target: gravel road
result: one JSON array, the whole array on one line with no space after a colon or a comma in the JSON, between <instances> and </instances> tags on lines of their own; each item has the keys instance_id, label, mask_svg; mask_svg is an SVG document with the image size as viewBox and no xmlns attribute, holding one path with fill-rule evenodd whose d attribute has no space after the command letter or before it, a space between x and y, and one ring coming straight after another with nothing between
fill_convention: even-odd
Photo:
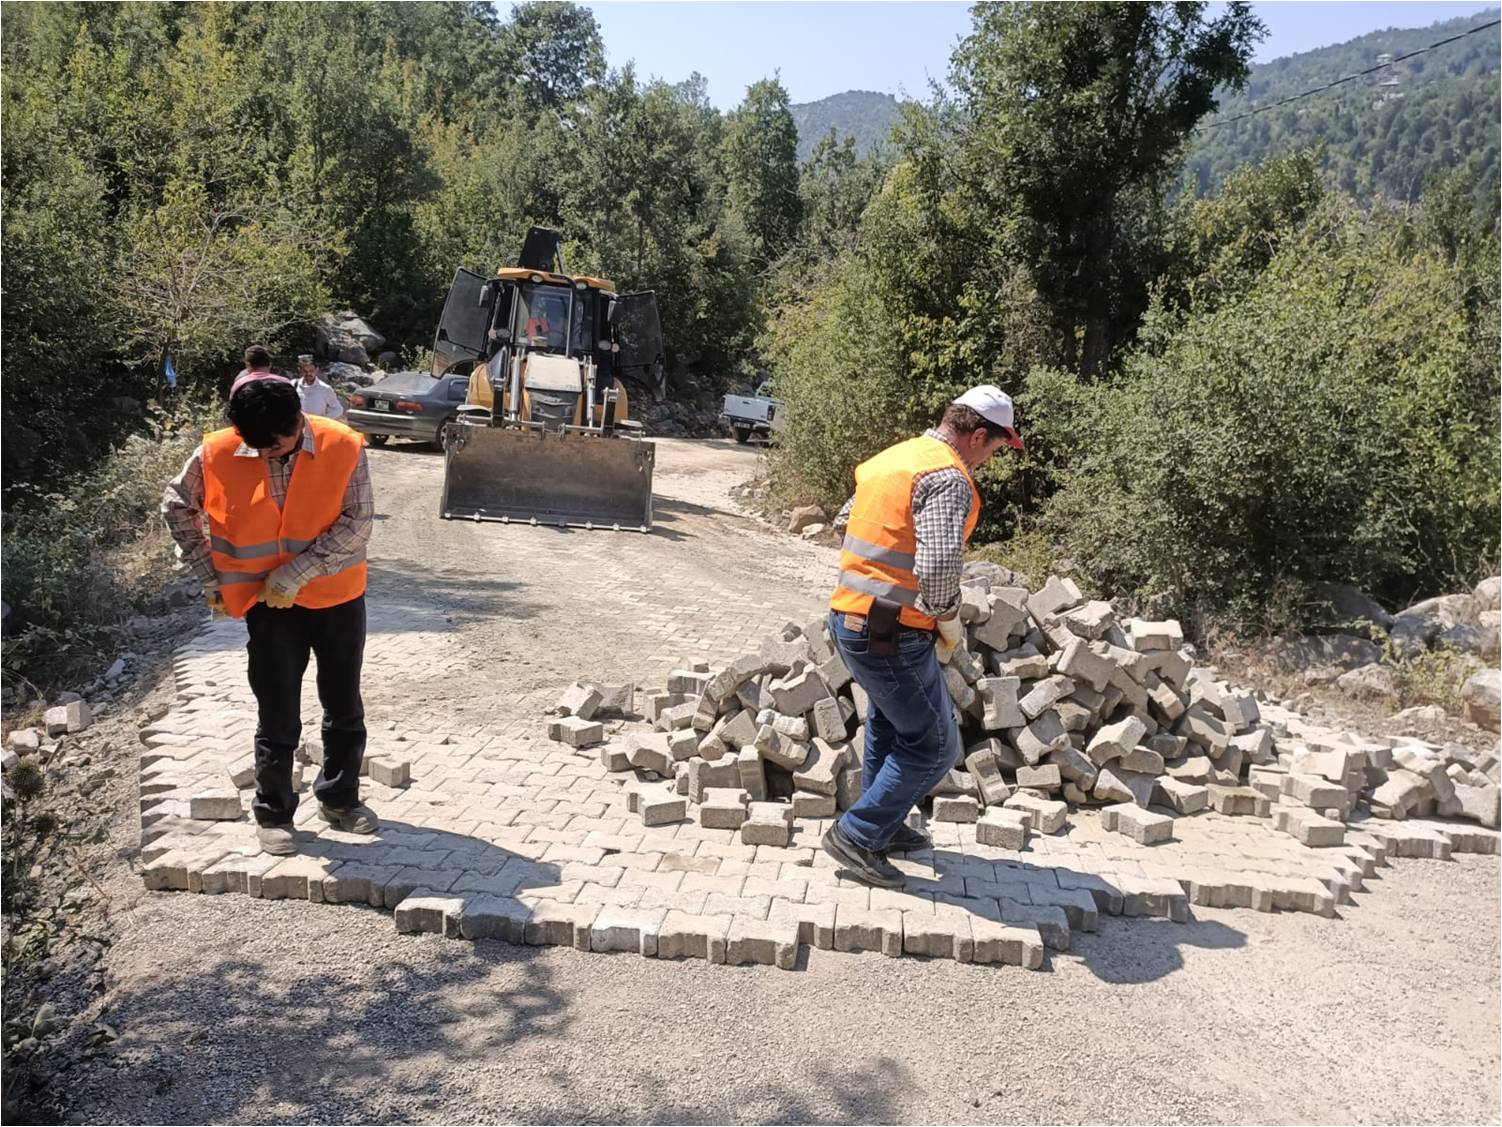
<instances>
[{"instance_id":1,"label":"gravel road","mask_svg":"<svg viewBox=\"0 0 1502 1127\"><path fill-rule=\"evenodd\" d=\"M1498 858L1467 856L1451 863L1404 861L1387 870L1335 918L1196 909L1194 923L1106 918L1043 972L874 955L823 957L794 973L396 935L388 912L244 897L145 894L124 856L102 879L117 905L104 992L87 1020L107 1019L122 1037L60 1076L56 1096L75 1122L804 1122L1490 1122L1499 1119ZM400 444L371 452L381 521L372 548L372 595L450 625L462 645L462 666L434 670L417 661L403 685L372 686L371 717L394 720L415 708L474 716L557 691L581 667L651 682L685 653L732 653L783 606L815 613L833 569L833 551L773 533L735 510L726 492L753 469L757 451L720 442L658 441L660 535L564 533L436 520L440 458Z\"/></svg>"}]
</instances>

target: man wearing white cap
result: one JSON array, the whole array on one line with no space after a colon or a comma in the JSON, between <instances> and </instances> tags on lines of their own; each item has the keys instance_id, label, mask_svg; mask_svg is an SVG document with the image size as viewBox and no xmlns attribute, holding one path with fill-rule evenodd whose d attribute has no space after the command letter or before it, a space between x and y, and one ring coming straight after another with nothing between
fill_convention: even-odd
<instances>
[{"instance_id":1,"label":"man wearing white cap","mask_svg":"<svg viewBox=\"0 0 1502 1127\"><path fill-rule=\"evenodd\" d=\"M1013 401L997 387L975 386L948 405L938 427L883 451L856 468L856 491L840 517L848 517L837 586L830 603L829 631L845 664L868 697L861 796L823 836L824 850L866 884L900 887L904 876L887 858L888 851L927 848L931 840L904 824L907 815L958 760L961 750L959 731L940 669L963 636L958 611L964 548L978 521L981 500L971 475L1002 447L1024 448L1013 426Z\"/></svg>"}]
</instances>

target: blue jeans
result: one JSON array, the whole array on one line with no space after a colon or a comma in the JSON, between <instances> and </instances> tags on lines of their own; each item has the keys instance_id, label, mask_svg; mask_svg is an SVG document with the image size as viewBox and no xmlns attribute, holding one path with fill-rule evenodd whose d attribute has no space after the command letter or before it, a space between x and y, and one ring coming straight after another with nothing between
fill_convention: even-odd
<instances>
[{"instance_id":1,"label":"blue jeans","mask_svg":"<svg viewBox=\"0 0 1502 1127\"><path fill-rule=\"evenodd\" d=\"M839 820L840 829L862 848L884 850L909 813L960 759L961 738L935 652L935 635L929 631L900 627L896 655L870 655L865 629L855 632L846 627L844 613L831 612L828 625L835 644L850 673L869 698L862 777L863 795Z\"/></svg>"}]
</instances>

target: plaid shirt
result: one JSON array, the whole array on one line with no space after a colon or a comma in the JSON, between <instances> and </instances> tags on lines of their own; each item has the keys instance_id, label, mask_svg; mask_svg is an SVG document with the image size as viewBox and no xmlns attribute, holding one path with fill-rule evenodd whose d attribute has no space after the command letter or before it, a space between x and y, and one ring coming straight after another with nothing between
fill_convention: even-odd
<instances>
[{"instance_id":1,"label":"plaid shirt","mask_svg":"<svg viewBox=\"0 0 1502 1127\"><path fill-rule=\"evenodd\" d=\"M954 466L922 473L914 479L911 504L917 544L914 570L920 584L916 607L921 613L936 617L944 616L956 608L959 598L965 543L964 531L973 500L970 482L965 473ZM837 528L846 527L855 499L852 495L833 522ZM929 429L924 435L951 444L935 429Z\"/></svg>"},{"instance_id":2,"label":"plaid shirt","mask_svg":"<svg viewBox=\"0 0 1502 1127\"><path fill-rule=\"evenodd\" d=\"M341 514L308 548L282 566L283 575L299 588L313 578L337 574L363 554L370 535L374 513L373 490L364 449L346 487ZM163 493L162 514L175 544L180 565L198 578L206 590L218 590L219 583L211 556L204 511L203 448L199 446ZM297 457L315 457L312 429L304 425L301 445L284 457L265 457L273 501L281 508ZM262 457L260 452L242 443L235 453L235 457Z\"/></svg>"}]
</instances>

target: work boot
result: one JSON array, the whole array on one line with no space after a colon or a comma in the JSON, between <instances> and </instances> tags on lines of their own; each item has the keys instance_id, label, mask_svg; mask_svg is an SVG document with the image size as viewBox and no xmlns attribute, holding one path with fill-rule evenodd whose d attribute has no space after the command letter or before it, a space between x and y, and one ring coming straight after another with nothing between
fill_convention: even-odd
<instances>
[{"instance_id":1,"label":"work boot","mask_svg":"<svg viewBox=\"0 0 1502 1127\"><path fill-rule=\"evenodd\" d=\"M857 844L835 823L823 834L822 845L826 852L862 882L878 887L893 888L902 887L906 877L881 852L867 849Z\"/></svg>"},{"instance_id":2,"label":"work boot","mask_svg":"<svg viewBox=\"0 0 1502 1127\"><path fill-rule=\"evenodd\" d=\"M368 807L362 804L349 808L335 808L319 803L320 814L323 819L341 831L359 834L370 834L375 832L378 827L378 819L374 812Z\"/></svg>"},{"instance_id":3,"label":"work boot","mask_svg":"<svg viewBox=\"0 0 1502 1127\"><path fill-rule=\"evenodd\" d=\"M931 836L904 823L898 829L888 846L888 850L892 852L911 852L931 848L933 844Z\"/></svg>"},{"instance_id":4,"label":"work boot","mask_svg":"<svg viewBox=\"0 0 1502 1127\"><path fill-rule=\"evenodd\" d=\"M273 855L290 855L296 853L296 841L293 827L289 824L282 825L260 825L257 829L257 836L263 852Z\"/></svg>"}]
</instances>

